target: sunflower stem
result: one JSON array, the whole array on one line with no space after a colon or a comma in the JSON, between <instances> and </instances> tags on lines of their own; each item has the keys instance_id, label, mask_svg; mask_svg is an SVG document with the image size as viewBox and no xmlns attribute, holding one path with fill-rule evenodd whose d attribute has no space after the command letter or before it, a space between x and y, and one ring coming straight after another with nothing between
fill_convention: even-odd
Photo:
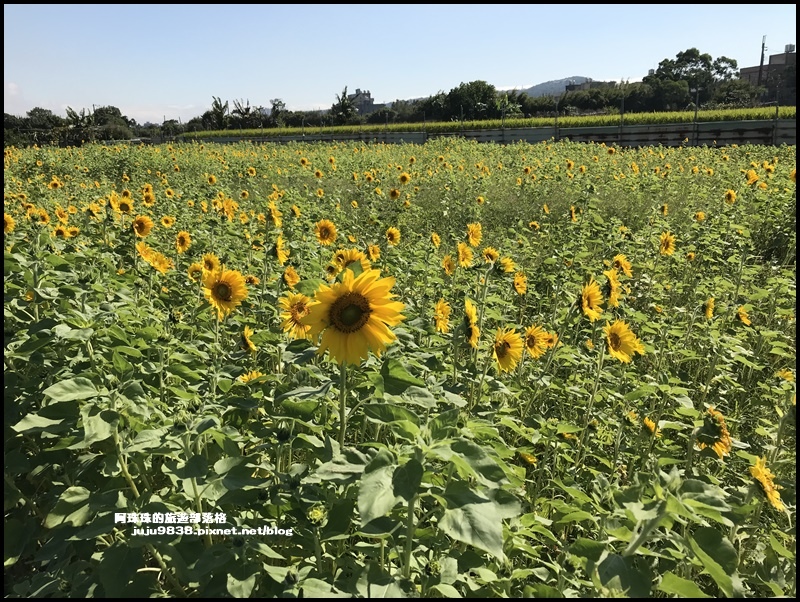
<instances>
[{"instance_id":1,"label":"sunflower stem","mask_svg":"<svg viewBox=\"0 0 800 602\"><path fill-rule=\"evenodd\" d=\"M588 431L588 426L590 419L599 384L600 377L602 372L605 354L606 344L604 343L601 347L600 353L597 366L597 370L593 387L584 418L579 448L578 460L575 465L580 468L585 456L585 444Z\"/></svg>"},{"instance_id":2,"label":"sunflower stem","mask_svg":"<svg viewBox=\"0 0 800 602\"><path fill-rule=\"evenodd\" d=\"M340 452L344 446L346 429L347 415L346 409L347 387L347 372L346 363L342 362L340 370L340 405L339 409L340 417L340 427L339 438Z\"/></svg>"}]
</instances>

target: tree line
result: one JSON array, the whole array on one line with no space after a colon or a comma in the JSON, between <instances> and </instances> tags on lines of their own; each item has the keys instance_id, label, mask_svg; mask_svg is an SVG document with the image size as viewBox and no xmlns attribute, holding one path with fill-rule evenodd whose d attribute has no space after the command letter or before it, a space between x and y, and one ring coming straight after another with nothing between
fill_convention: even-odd
<instances>
[{"instance_id":1,"label":"tree line","mask_svg":"<svg viewBox=\"0 0 800 602\"><path fill-rule=\"evenodd\" d=\"M141 125L123 115L117 107L105 106L77 111L68 106L65 119L41 107L32 108L23 118L4 113L4 145L52 144L79 145L87 141L127 140L135 138L148 138L158 141L197 131L289 127L321 127L339 125L398 123L421 123L427 121L455 121L629 112L652 112L693 109L696 105L706 109L751 107L761 101L773 82L766 78L761 88L738 78L737 61L723 56L715 59L693 47L660 62L658 68L638 82L595 83L587 89L577 89L554 96L531 97L519 90L501 91L482 80L463 83L446 93L442 91L423 99L395 101L366 114L360 114L346 86L327 111L290 111L281 98L270 99L270 107L250 104L249 100L224 100L213 95L210 109L185 123L171 119L160 124L146 123ZM794 92L792 105L796 103L796 66L792 64L779 74Z\"/></svg>"}]
</instances>

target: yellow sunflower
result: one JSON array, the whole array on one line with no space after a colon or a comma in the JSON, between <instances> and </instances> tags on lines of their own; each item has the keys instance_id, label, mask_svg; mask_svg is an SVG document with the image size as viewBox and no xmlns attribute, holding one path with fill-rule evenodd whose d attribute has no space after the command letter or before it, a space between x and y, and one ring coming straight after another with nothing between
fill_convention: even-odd
<instances>
[{"instance_id":1,"label":"yellow sunflower","mask_svg":"<svg viewBox=\"0 0 800 602\"><path fill-rule=\"evenodd\" d=\"M245 325L241 337L241 346L243 350L252 353L256 353L257 349L256 345L252 342L251 338L254 333L253 329Z\"/></svg>"},{"instance_id":2,"label":"yellow sunflower","mask_svg":"<svg viewBox=\"0 0 800 602\"><path fill-rule=\"evenodd\" d=\"M739 321L746 325L750 326L752 324L745 306L743 305L737 309L737 317Z\"/></svg>"},{"instance_id":3,"label":"yellow sunflower","mask_svg":"<svg viewBox=\"0 0 800 602\"><path fill-rule=\"evenodd\" d=\"M434 321L436 332L447 333L449 330L449 319L451 312L451 307L444 299L440 299L436 304L434 311Z\"/></svg>"},{"instance_id":4,"label":"yellow sunflower","mask_svg":"<svg viewBox=\"0 0 800 602\"><path fill-rule=\"evenodd\" d=\"M581 298L581 308L584 313L592 323L599 318L603 311L601 307L603 300L602 293L598 284L592 276L590 280L582 289Z\"/></svg>"},{"instance_id":5,"label":"yellow sunflower","mask_svg":"<svg viewBox=\"0 0 800 602\"><path fill-rule=\"evenodd\" d=\"M464 321L466 342L473 348L477 349L480 334L480 330L477 324L478 320L477 310L474 304L469 299L465 299L465 312Z\"/></svg>"},{"instance_id":6,"label":"yellow sunflower","mask_svg":"<svg viewBox=\"0 0 800 602\"><path fill-rule=\"evenodd\" d=\"M526 328L524 343L525 348L533 359L537 359L545 353L549 347L549 340L548 333L538 325L534 325Z\"/></svg>"},{"instance_id":7,"label":"yellow sunflower","mask_svg":"<svg viewBox=\"0 0 800 602\"><path fill-rule=\"evenodd\" d=\"M309 338L310 326L303 323L302 319L309 315L310 298L302 294L289 292L286 296L279 299L279 304L282 309L281 318L282 320L281 327L285 333L286 331L292 339L304 339Z\"/></svg>"},{"instance_id":8,"label":"yellow sunflower","mask_svg":"<svg viewBox=\"0 0 800 602\"><path fill-rule=\"evenodd\" d=\"M618 254L614 256L612 261L613 267L618 270L620 270L628 277L632 277L632 266L624 254Z\"/></svg>"},{"instance_id":9,"label":"yellow sunflower","mask_svg":"<svg viewBox=\"0 0 800 602\"><path fill-rule=\"evenodd\" d=\"M482 237L482 225L479 223L471 223L467 225L467 235L468 241L470 246L476 247L480 244Z\"/></svg>"},{"instance_id":10,"label":"yellow sunflower","mask_svg":"<svg viewBox=\"0 0 800 602\"><path fill-rule=\"evenodd\" d=\"M665 255L669 256L673 254L675 250L675 245L676 237L669 232L663 232L660 237L660 243L659 250L661 255Z\"/></svg>"},{"instance_id":11,"label":"yellow sunflower","mask_svg":"<svg viewBox=\"0 0 800 602\"><path fill-rule=\"evenodd\" d=\"M608 307L618 307L620 298L622 293L622 287L618 277L617 269L611 269L603 272L607 279L606 291L608 299Z\"/></svg>"},{"instance_id":12,"label":"yellow sunflower","mask_svg":"<svg viewBox=\"0 0 800 602\"><path fill-rule=\"evenodd\" d=\"M514 369L522 356L523 348L523 342L521 336L512 328L498 328L493 346L493 357L497 361L498 367L501 372L508 372Z\"/></svg>"},{"instance_id":13,"label":"yellow sunflower","mask_svg":"<svg viewBox=\"0 0 800 602\"><path fill-rule=\"evenodd\" d=\"M367 270L371 268L371 262L363 252L355 248L350 249L340 249L336 251L333 258L333 262L337 264L341 270L346 268L357 261L360 265L362 271Z\"/></svg>"},{"instance_id":14,"label":"yellow sunflower","mask_svg":"<svg viewBox=\"0 0 800 602\"><path fill-rule=\"evenodd\" d=\"M650 434L654 437L659 438L662 436L660 430L653 420L646 416L643 420L643 425Z\"/></svg>"},{"instance_id":15,"label":"yellow sunflower","mask_svg":"<svg viewBox=\"0 0 800 602\"><path fill-rule=\"evenodd\" d=\"M136 236L144 238L150 233L154 225L154 224L151 218L147 216L138 216L133 220L132 226L136 234Z\"/></svg>"},{"instance_id":16,"label":"yellow sunflower","mask_svg":"<svg viewBox=\"0 0 800 602\"><path fill-rule=\"evenodd\" d=\"M393 188L390 191L389 195L392 200L396 200L400 197L401 193L399 189Z\"/></svg>"},{"instance_id":17,"label":"yellow sunflower","mask_svg":"<svg viewBox=\"0 0 800 602\"><path fill-rule=\"evenodd\" d=\"M218 257L213 253L205 253L202 258L203 269L209 272L217 272L220 268L220 261Z\"/></svg>"},{"instance_id":18,"label":"yellow sunflower","mask_svg":"<svg viewBox=\"0 0 800 602\"><path fill-rule=\"evenodd\" d=\"M380 257L381 250L379 246L374 244L370 244L367 248L367 253L371 261L377 261Z\"/></svg>"},{"instance_id":19,"label":"yellow sunflower","mask_svg":"<svg viewBox=\"0 0 800 602\"><path fill-rule=\"evenodd\" d=\"M434 233L431 233L431 242L435 248L439 248L441 241L440 237L436 232L432 232Z\"/></svg>"},{"instance_id":20,"label":"yellow sunflower","mask_svg":"<svg viewBox=\"0 0 800 602\"><path fill-rule=\"evenodd\" d=\"M766 457L761 457L756 460L755 465L749 468L751 476L760 484L762 490L770 504L778 511L783 511L785 507L780 497L778 490L781 487L773 482L775 476L772 472L766 465Z\"/></svg>"},{"instance_id":21,"label":"yellow sunflower","mask_svg":"<svg viewBox=\"0 0 800 602\"><path fill-rule=\"evenodd\" d=\"M175 217L167 215L161 218L161 224L166 228L170 228L174 225L176 221Z\"/></svg>"},{"instance_id":22,"label":"yellow sunflower","mask_svg":"<svg viewBox=\"0 0 800 602\"><path fill-rule=\"evenodd\" d=\"M499 252L493 247L485 247L482 252L482 257L486 263L492 263L496 262L499 258Z\"/></svg>"},{"instance_id":23,"label":"yellow sunflower","mask_svg":"<svg viewBox=\"0 0 800 602\"><path fill-rule=\"evenodd\" d=\"M703 449L710 447L718 455L719 459L723 459L725 455L729 455L732 449L732 441L723 414L711 406L707 411L707 415L704 419L704 423L697 433L698 448Z\"/></svg>"},{"instance_id":24,"label":"yellow sunflower","mask_svg":"<svg viewBox=\"0 0 800 602\"><path fill-rule=\"evenodd\" d=\"M16 223L12 215L4 212L4 234L8 234L14 231Z\"/></svg>"},{"instance_id":25,"label":"yellow sunflower","mask_svg":"<svg viewBox=\"0 0 800 602\"><path fill-rule=\"evenodd\" d=\"M706 300L703 307L706 320L712 320L715 306L715 300L712 296Z\"/></svg>"},{"instance_id":26,"label":"yellow sunflower","mask_svg":"<svg viewBox=\"0 0 800 602\"><path fill-rule=\"evenodd\" d=\"M624 363L630 363L634 353L644 354L645 350L642 343L631 330L625 321L617 320L613 324L609 323L603 329L606 336L607 348L610 354L615 358Z\"/></svg>"},{"instance_id":27,"label":"yellow sunflower","mask_svg":"<svg viewBox=\"0 0 800 602\"><path fill-rule=\"evenodd\" d=\"M396 227L391 227L387 229L386 234L387 241L390 246L395 246L399 243L400 239L400 232Z\"/></svg>"},{"instance_id":28,"label":"yellow sunflower","mask_svg":"<svg viewBox=\"0 0 800 602\"><path fill-rule=\"evenodd\" d=\"M284 241L282 235L279 234L275 243L272 249L272 254L277 260L280 265L284 265L288 261L289 253L284 247Z\"/></svg>"},{"instance_id":29,"label":"yellow sunflower","mask_svg":"<svg viewBox=\"0 0 800 602\"><path fill-rule=\"evenodd\" d=\"M188 274L191 280L197 282L201 278L203 274L204 268L202 263L197 262L190 265L188 269Z\"/></svg>"},{"instance_id":30,"label":"yellow sunflower","mask_svg":"<svg viewBox=\"0 0 800 602\"><path fill-rule=\"evenodd\" d=\"M497 265L498 270L505 273L511 273L515 271L515 265L513 261L510 257L505 256L501 257Z\"/></svg>"},{"instance_id":31,"label":"yellow sunflower","mask_svg":"<svg viewBox=\"0 0 800 602\"><path fill-rule=\"evenodd\" d=\"M203 292L209 303L216 309L220 320L238 306L249 295L243 275L238 271L234 270L220 269L212 272L207 272L203 281Z\"/></svg>"},{"instance_id":32,"label":"yellow sunflower","mask_svg":"<svg viewBox=\"0 0 800 602\"><path fill-rule=\"evenodd\" d=\"M411 179L411 175L406 172L402 172L399 176L399 180L402 185L403 185L407 184Z\"/></svg>"},{"instance_id":33,"label":"yellow sunflower","mask_svg":"<svg viewBox=\"0 0 800 602\"><path fill-rule=\"evenodd\" d=\"M177 234L175 244L177 252L181 254L187 251L191 245L191 237L189 233L185 231L182 231Z\"/></svg>"},{"instance_id":34,"label":"yellow sunflower","mask_svg":"<svg viewBox=\"0 0 800 602\"><path fill-rule=\"evenodd\" d=\"M316 223L315 228L315 234L320 244L324 246L329 246L336 240L337 234L336 226L331 221L324 219Z\"/></svg>"},{"instance_id":35,"label":"yellow sunflower","mask_svg":"<svg viewBox=\"0 0 800 602\"><path fill-rule=\"evenodd\" d=\"M458 264L462 267L468 267L472 264L473 258L473 252L471 248L466 244L460 241L457 246L458 256Z\"/></svg>"},{"instance_id":36,"label":"yellow sunflower","mask_svg":"<svg viewBox=\"0 0 800 602\"><path fill-rule=\"evenodd\" d=\"M452 276L455 271L456 266L455 262L450 254L448 254L443 258L442 262L442 266L448 276Z\"/></svg>"},{"instance_id":37,"label":"yellow sunflower","mask_svg":"<svg viewBox=\"0 0 800 602\"><path fill-rule=\"evenodd\" d=\"M329 286L322 284L315 294L315 302L309 307L309 314L302 322L310 327L309 334L313 337L321 336L319 353L329 351L334 360L341 364L357 364L368 357L370 350L380 356L387 344L396 339L389 327L398 325L405 317L401 313L405 304L391 299L395 296L389 292L396 280L392 277L380 278L380 271L372 269L364 271L356 278L348 268L341 282Z\"/></svg>"},{"instance_id":38,"label":"yellow sunflower","mask_svg":"<svg viewBox=\"0 0 800 602\"><path fill-rule=\"evenodd\" d=\"M290 265L285 268L283 275L283 279L287 286L292 289L300 282L300 278L296 271L294 267Z\"/></svg>"},{"instance_id":39,"label":"yellow sunflower","mask_svg":"<svg viewBox=\"0 0 800 602\"><path fill-rule=\"evenodd\" d=\"M243 374L239 376L239 380L243 383L247 383L265 375L259 371L250 371L250 372Z\"/></svg>"},{"instance_id":40,"label":"yellow sunflower","mask_svg":"<svg viewBox=\"0 0 800 602\"><path fill-rule=\"evenodd\" d=\"M514 276L513 287L517 294L522 295L527 292L527 279L526 275L522 272L516 272Z\"/></svg>"},{"instance_id":41,"label":"yellow sunflower","mask_svg":"<svg viewBox=\"0 0 800 602\"><path fill-rule=\"evenodd\" d=\"M697 222L701 222L705 220L706 219L706 215L703 211L699 211L695 213L694 218Z\"/></svg>"}]
</instances>

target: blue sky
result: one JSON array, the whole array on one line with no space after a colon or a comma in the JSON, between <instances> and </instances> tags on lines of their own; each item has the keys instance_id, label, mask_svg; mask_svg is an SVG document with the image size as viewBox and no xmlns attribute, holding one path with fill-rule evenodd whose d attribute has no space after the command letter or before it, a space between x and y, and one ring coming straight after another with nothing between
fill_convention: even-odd
<instances>
[{"instance_id":1,"label":"blue sky","mask_svg":"<svg viewBox=\"0 0 800 602\"><path fill-rule=\"evenodd\" d=\"M740 68L759 64L762 37L767 35L767 55L783 52L785 44L796 44L796 4L728 4L718 5L557 5L466 5L340 4L312 5L161 4L139 5L4 5L4 112L21 116L34 107L42 107L64 117L67 105L77 110L112 104L140 123L179 119L184 122L210 109L213 95L231 103L236 99L269 108L271 99L282 98L289 110L329 109L344 88L369 90L377 103L429 96L480 79L499 88L522 88L555 79L581 75L597 80L639 80L661 61L693 47L716 58L724 55L737 61Z\"/></svg>"}]
</instances>

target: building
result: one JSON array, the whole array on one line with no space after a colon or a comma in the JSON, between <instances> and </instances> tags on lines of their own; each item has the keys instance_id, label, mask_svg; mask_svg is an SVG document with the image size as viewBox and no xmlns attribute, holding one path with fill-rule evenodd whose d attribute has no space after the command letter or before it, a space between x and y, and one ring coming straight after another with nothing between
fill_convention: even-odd
<instances>
[{"instance_id":1,"label":"building","mask_svg":"<svg viewBox=\"0 0 800 602\"><path fill-rule=\"evenodd\" d=\"M796 53L794 44L787 44L783 53L770 55L768 61L762 66L747 67L740 69L739 78L755 85L760 85L765 88L765 92L761 100L767 102L776 101L781 105L796 105Z\"/></svg>"},{"instance_id":2,"label":"building","mask_svg":"<svg viewBox=\"0 0 800 602\"><path fill-rule=\"evenodd\" d=\"M366 115L377 111L384 107L384 104L376 104L371 95L370 91L363 91L357 87L354 94L348 94L347 97L357 110L359 115Z\"/></svg>"}]
</instances>

